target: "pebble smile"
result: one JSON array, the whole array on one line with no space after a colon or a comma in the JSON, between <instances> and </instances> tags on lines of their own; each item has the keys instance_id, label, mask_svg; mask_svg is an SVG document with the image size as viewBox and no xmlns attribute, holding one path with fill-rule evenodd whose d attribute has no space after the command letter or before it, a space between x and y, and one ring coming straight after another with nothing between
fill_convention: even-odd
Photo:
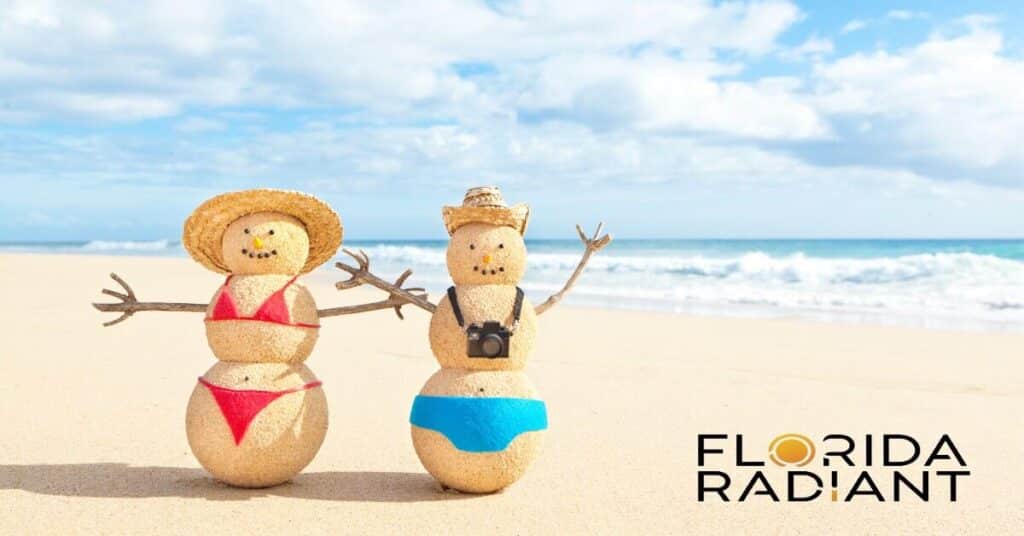
<instances>
[{"instance_id":1,"label":"pebble smile","mask_svg":"<svg viewBox=\"0 0 1024 536\"><path fill-rule=\"evenodd\" d=\"M254 253L248 250L243 248L241 251L243 255L248 255L249 258L259 258L263 259L268 258L272 256L277 256L277 250L272 250L268 253Z\"/></svg>"},{"instance_id":2,"label":"pebble smile","mask_svg":"<svg viewBox=\"0 0 1024 536\"><path fill-rule=\"evenodd\" d=\"M482 270L479 269L479 266L473 266L473 270L485 275L489 272L491 275L495 275L499 272L503 272L505 271L504 267L498 267L496 270L492 269L488 270L486 267Z\"/></svg>"}]
</instances>

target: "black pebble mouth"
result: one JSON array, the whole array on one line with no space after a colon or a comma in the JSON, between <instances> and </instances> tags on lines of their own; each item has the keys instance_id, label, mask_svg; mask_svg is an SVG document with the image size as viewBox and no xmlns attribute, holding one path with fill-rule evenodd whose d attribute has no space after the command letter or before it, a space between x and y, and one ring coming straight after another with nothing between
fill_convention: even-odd
<instances>
[{"instance_id":1,"label":"black pebble mouth","mask_svg":"<svg viewBox=\"0 0 1024 536\"><path fill-rule=\"evenodd\" d=\"M278 254L276 250L273 250L268 253L256 253L250 252L246 249L242 249L242 254L245 255L247 254L249 258L255 258L264 259L269 258Z\"/></svg>"},{"instance_id":2,"label":"black pebble mouth","mask_svg":"<svg viewBox=\"0 0 1024 536\"><path fill-rule=\"evenodd\" d=\"M491 275L495 275L500 272L504 272L505 271L504 267L497 268L497 270L493 269L487 270L489 269L480 270L478 266L474 266L472 271L479 272L484 275L490 274Z\"/></svg>"}]
</instances>

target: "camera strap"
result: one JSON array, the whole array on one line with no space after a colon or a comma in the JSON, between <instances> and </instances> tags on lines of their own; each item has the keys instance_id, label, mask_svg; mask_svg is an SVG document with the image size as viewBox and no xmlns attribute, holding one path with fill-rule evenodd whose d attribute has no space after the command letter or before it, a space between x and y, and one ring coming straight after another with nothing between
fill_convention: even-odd
<instances>
[{"instance_id":1,"label":"camera strap","mask_svg":"<svg viewBox=\"0 0 1024 536\"><path fill-rule=\"evenodd\" d=\"M464 328L464 319L458 302L456 290L454 286L452 286L447 289L447 294L455 317L460 328Z\"/></svg>"},{"instance_id":2,"label":"camera strap","mask_svg":"<svg viewBox=\"0 0 1024 536\"><path fill-rule=\"evenodd\" d=\"M524 299L524 293L522 289L517 286L516 289L516 296L513 309L513 323L510 330L513 334L518 326L519 322Z\"/></svg>"},{"instance_id":3,"label":"camera strap","mask_svg":"<svg viewBox=\"0 0 1024 536\"><path fill-rule=\"evenodd\" d=\"M464 328L465 324L461 309L458 302L456 288L452 286L447 289L447 295L452 308L453 314L460 328ZM520 288L516 286L516 296L513 308L513 324L511 330L514 332L519 323L524 299L524 291Z\"/></svg>"}]
</instances>

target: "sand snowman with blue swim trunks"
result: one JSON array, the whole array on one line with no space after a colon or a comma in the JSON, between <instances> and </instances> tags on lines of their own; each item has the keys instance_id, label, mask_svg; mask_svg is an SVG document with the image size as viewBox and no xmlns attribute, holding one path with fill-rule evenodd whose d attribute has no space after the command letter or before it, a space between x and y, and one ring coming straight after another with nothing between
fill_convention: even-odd
<instances>
[{"instance_id":1,"label":"sand snowman with blue swim trunks","mask_svg":"<svg viewBox=\"0 0 1024 536\"><path fill-rule=\"evenodd\" d=\"M587 251L564 288L535 309L517 285L526 271L527 250L523 239L530 211L526 205L506 206L497 187L481 187L468 190L462 206L443 208L444 221L451 237L447 252L447 267L454 284L433 311L429 332L431 349L442 368L426 382L413 404L410 417L413 445L423 465L443 486L464 492L487 493L500 490L518 480L537 456L548 421L546 405L523 370L534 347L538 315L562 298L578 277L590 256L611 241L609 236L587 238L579 232Z\"/></svg>"}]
</instances>

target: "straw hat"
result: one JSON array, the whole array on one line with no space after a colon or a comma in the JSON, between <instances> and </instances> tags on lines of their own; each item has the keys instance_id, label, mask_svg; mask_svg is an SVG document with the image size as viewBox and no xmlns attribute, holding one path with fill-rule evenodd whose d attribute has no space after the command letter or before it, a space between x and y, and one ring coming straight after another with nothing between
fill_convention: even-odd
<instances>
[{"instance_id":1,"label":"straw hat","mask_svg":"<svg viewBox=\"0 0 1024 536\"><path fill-rule=\"evenodd\" d=\"M443 221L450 236L460 227L470 223L486 223L494 225L509 226L519 231L521 235L525 234L529 215L529 207L523 203L511 207L507 206L498 187L494 186L471 187L466 193L461 207L445 206L442 210Z\"/></svg>"},{"instance_id":2,"label":"straw hat","mask_svg":"<svg viewBox=\"0 0 1024 536\"><path fill-rule=\"evenodd\" d=\"M293 216L302 222L309 237L309 257L301 273L308 272L332 258L341 243L343 231L339 217L327 204L313 196L299 192L273 189L254 189L222 194L205 201L189 216L184 225L182 244L195 260L213 271L227 274L230 270L225 266L222 256L222 240L224 232L231 223L244 216L260 212L277 212Z\"/></svg>"}]
</instances>

